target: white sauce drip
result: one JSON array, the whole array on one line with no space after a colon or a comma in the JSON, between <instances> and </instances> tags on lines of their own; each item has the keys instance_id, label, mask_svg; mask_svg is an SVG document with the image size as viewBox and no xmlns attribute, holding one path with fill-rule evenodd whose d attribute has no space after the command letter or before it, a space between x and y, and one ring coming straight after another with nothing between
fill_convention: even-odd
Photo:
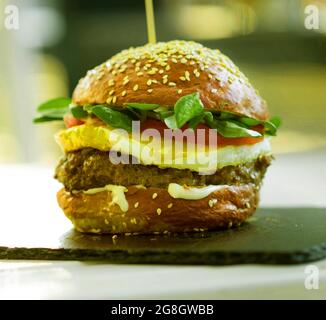
<instances>
[{"instance_id":1,"label":"white sauce drip","mask_svg":"<svg viewBox=\"0 0 326 320\"><path fill-rule=\"evenodd\" d=\"M206 197L213 192L223 189L228 188L228 186L226 185L211 185L203 187L187 187L174 183L170 183L168 187L168 192L170 196L177 199L177 198L191 200L197 200L202 199Z\"/></svg>"},{"instance_id":2,"label":"white sauce drip","mask_svg":"<svg viewBox=\"0 0 326 320\"><path fill-rule=\"evenodd\" d=\"M96 188L90 189L83 191L84 194L88 194L90 195L95 194L99 192L108 191L112 192L112 199L111 203L117 204L123 212L124 212L128 211L129 205L127 200L126 199L125 194L128 190L127 188L123 186L111 185L107 185L105 186L100 188Z\"/></svg>"}]
</instances>

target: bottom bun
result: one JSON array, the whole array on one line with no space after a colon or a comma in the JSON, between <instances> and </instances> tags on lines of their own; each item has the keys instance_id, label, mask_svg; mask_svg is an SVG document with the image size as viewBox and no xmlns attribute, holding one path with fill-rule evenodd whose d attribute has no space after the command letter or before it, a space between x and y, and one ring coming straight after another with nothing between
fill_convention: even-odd
<instances>
[{"instance_id":1,"label":"bottom bun","mask_svg":"<svg viewBox=\"0 0 326 320\"><path fill-rule=\"evenodd\" d=\"M259 198L259 187L251 185L228 186L212 193L203 199L197 200L176 199L171 197L166 189L156 188L140 188L132 185L125 194L129 209L124 213L118 205L112 201L112 191L102 191L94 194L76 193L70 192L62 188L57 195L58 202L65 214L72 222L78 231L87 233L136 234L151 234L175 232L189 232L230 228L234 226L238 226L254 213L257 207Z\"/></svg>"}]
</instances>

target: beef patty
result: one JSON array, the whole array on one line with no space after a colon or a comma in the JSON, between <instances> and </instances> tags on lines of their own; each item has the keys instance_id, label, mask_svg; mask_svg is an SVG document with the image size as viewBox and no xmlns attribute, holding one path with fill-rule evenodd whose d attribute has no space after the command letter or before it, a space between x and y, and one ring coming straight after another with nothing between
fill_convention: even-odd
<instances>
[{"instance_id":1,"label":"beef patty","mask_svg":"<svg viewBox=\"0 0 326 320\"><path fill-rule=\"evenodd\" d=\"M80 150L68 153L65 157L61 159L56 169L55 176L64 185L67 190L85 190L93 188L102 187L109 184L128 186L133 185L143 185L147 187L153 187L166 188L169 183L174 183L183 184L191 186L211 185L236 185L252 183L259 186L271 161L271 156L262 156L255 160L247 163L236 166L226 166L211 175L201 175L198 173L187 169L183 170L170 168L162 169L152 165L130 164L113 164L109 157L109 152L105 152L90 148L85 148Z\"/></svg>"}]
</instances>

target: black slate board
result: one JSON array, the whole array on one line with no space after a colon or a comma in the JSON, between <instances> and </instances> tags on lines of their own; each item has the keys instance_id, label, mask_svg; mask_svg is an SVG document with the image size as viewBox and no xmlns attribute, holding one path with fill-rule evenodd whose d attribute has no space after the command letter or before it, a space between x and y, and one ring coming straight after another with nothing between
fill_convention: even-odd
<instances>
[{"instance_id":1,"label":"black slate board","mask_svg":"<svg viewBox=\"0 0 326 320\"><path fill-rule=\"evenodd\" d=\"M44 240L44 231L39 238L37 245L24 247L6 243L6 238L0 234L0 259L68 260L102 260L113 263L149 263L172 264L194 264L221 265L251 263L276 264L294 264L314 261L326 258L326 208L261 208L249 221L239 228L221 231L184 234L129 236L119 236L114 241L110 235L96 235L82 234L72 230L65 233L56 235L50 234L56 244L50 247L43 246Z\"/></svg>"}]
</instances>

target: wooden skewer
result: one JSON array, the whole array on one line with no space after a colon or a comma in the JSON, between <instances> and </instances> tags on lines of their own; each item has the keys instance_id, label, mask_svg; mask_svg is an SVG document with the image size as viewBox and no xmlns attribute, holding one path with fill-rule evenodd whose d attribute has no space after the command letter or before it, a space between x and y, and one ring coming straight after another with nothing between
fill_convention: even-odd
<instances>
[{"instance_id":1,"label":"wooden skewer","mask_svg":"<svg viewBox=\"0 0 326 320\"><path fill-rule=\"evenodd\" d=\"M153 4L153 0L145 0L146 18L147 23L148 41L150 43L156 43L156 37L155 24L154 15Z\"/></svg>"}]
</instances>

